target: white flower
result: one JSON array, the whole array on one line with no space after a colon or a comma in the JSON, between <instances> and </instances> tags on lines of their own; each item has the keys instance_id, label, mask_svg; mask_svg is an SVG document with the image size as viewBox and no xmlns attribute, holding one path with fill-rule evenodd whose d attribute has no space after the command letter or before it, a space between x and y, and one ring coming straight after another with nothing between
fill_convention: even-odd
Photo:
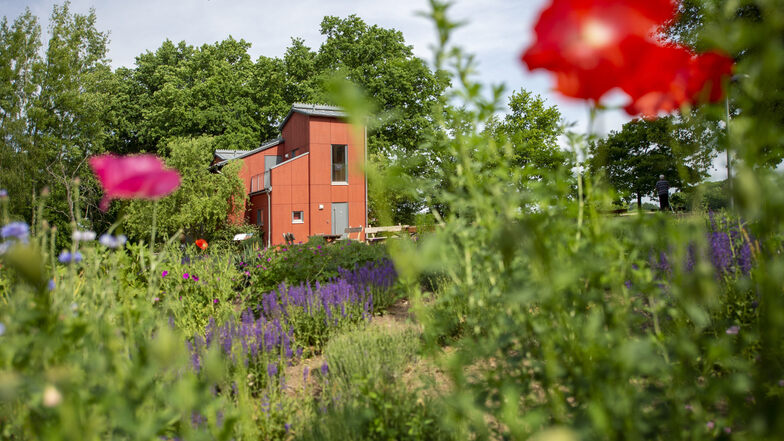
<instances>
[{"instance_id":1,"label":"white flower","mask_svg":"<svg viewBox=\"0 0 784 441\"><path fill-rule=\"evenodd\" d=\"M104 234L100 237L99 241L102 245L108 248L118 248L123 247L127 240L126 236L122 235L114 236L108 234Z\"/></svg>"},{"instance_id":2,"label":"white flower","mask_svg":"<svg viewBox=\"0 0 784 441\"><path fill-rule=\"evenodd\" d=\"M56 387L48 384L44 390L43 397L43 405L46 407L54 407L58 405L62 402L62 395Z\"/></svg>"},{"instance_id":3,"label":"white flower","mask_svg":"<svg viewBox=\"0 0 784 441\"><path fill-rule=\"evenodd\" d=\"M75 230L72 235L72 239L77 242L82 241L91 241L95 239L96 237L96 233L92 231L83 231Z\"/></svg>"}]
</instances>

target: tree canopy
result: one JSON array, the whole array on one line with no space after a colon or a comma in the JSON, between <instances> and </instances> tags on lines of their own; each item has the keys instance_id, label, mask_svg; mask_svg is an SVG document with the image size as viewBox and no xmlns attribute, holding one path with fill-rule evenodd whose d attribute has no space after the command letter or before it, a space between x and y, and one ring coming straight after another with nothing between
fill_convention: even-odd
<instances>
[{"instance_id":1,"label":"tree canopy","mask_svg":"<svg viewBox=\"0 0 784 441\"><path fill-rule=\"evenodd\" d=\"M610 185L619 191L622 200L628 201L636 197L637 207L642 206L642 197L655 196L655 184L660 175L664 175L671 187L684 188L696 184L705 178L715 153L717 134L709 128L698 132L690 123L675 117L667 117L654 120L635 120L625 124L621 130L612 132L604 139L592 144L588 164L591 171L604 177Z\"/></svg>"},{"instance_id":2,"label":"tree canopy","mask_svg":"<svg viewBox=\"0 0 784 441\"><path fill-rule=\"evenodd\" d=\"M209 170L214 142L211 137L201 137L196 139L184 138L171 140L165 149L171 154L166 161L167 166L177 169L181 176L181 187L170 195L153 204L148 201L131 201L125 209L126 216L123 223L127 234L132 238L146 239L153 216L155 210L157 230L165 236L169 236L181 230L190 241L200 238L211 240L227 220L227 213L233 212L237 207L244 207L246 199L244 183L238 174L241 165L241 161L232 161L223 168L220 173L214 173Z\"/></svg>"}]
</instances>

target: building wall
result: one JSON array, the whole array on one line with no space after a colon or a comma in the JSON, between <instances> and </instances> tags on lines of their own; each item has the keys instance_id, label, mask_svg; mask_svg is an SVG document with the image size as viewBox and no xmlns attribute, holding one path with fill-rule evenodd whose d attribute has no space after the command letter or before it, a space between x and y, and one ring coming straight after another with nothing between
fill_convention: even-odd
<instances>
[{"instance_id":1,"label":"building wall","mask_svg":"<svg viewBox=\"0 0 784 441\"><path fill-rule=\"evenodd\" d=\"M272 244L282 244L284 233L292 233L297 241L306 241L309 236L320 234L332 234L332 202L348 202L350 227L366 226L365 176L362 169L365 159L364 132L354 132L348 123L332 118L311 116L293 113L282 130L283 143L241 159L243 165L240 171L247 192L250 196L244 215L244 221L256 225L260 210L264 225L265 241L270 238ZM348 146L348 185L333 185L331 181L331 148L333 144ZM258 175L263 187L264 156L280 155L285 162L272 169L270 180L271 188L271 217L267 212L267 195L254 186L251 192L251 180ZM304 211L304 220L302 224L292 222L292 211ZM296 158L284 158L294 149L298 149Z\"/></svg>"},{"instance_id":2,"label":"building wall","mask_svg":"<svg viewBox=\"0 0 784 441\"><path fill-rule=\"evenodd\" d=\"M308 152L309 140L309 133L308 129L309 117L310 116L294 112L286 123L282 130L282 136L285 141L285 147L280 150L280 155L286 160L292 157L284 157L295 149L297 149L296 155L301 155Z\"/></svg>"},{"instance_id":3,"label":"building wall","mask_svg":"<svg viewBox=\"0 0 784 441\"><path fill-rule=\"evenodd\" d=\"M310 117L310 163L311 199L309 208L314 226L320 226L321 232L314 229L314 233L331 233L331 202L347 202L349 209L349 223L350 227L366 226L365 177L362 168L365 158L364 133L354 133L350 124L333 118L317 117ZM331 181L331 150L333 145L348 145L348 185L333 185ZM324 209L319 209L319 205L323 205ZM361 239L365 239L363 231Z\"/></svg>"},{"instance_id":4,"label":"building wall","mask_svg":"<svg viewBox=\"0 0 784 441\"><path fill-rule=\"evenodd\" d=\"M271 174L271 207L272 225L271 238L272 244L279 244L283 242L283 233L292 233L297 242L305 242L311 234L311 220L308 214L308 206L310 197L309 190L309 155L298 155L297 157L272 169ZM303 211L304 218L302 223L292 223L292 211Z\"/></svg>"}]
</instances>

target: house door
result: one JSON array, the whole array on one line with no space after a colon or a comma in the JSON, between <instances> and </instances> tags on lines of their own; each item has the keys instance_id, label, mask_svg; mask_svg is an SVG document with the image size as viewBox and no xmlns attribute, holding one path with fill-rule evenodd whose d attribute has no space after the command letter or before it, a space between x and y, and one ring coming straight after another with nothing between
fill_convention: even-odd
<instances>
[{"instance_id":1,"label":"house door","mask_svg":"<svg viewBox=\"0 0 784 441\"><path fill-rule=\"evenodd\" d=\"M339 234L345 236L345 229L349 227L348 207L348 203L332 203L332 234Z\"/></svg>"}]
</instances>

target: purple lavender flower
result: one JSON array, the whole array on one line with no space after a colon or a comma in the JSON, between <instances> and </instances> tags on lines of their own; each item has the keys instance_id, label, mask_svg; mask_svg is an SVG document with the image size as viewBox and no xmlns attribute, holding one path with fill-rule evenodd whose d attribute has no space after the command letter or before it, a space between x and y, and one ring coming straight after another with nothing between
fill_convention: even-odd
<instances>
[{"instance_id":1,"label":"purple lavender flower","mask_svg":"<svg viewBox=\"0 0 784 441\"><path fill-rule=\"evenodd\" d=\"M320 368L322 376L327 376L329 371L327 362L325 361Z\"/></svg>"},{"instance_id":2,"label":"purple lavender flower","mask_svg":"<svg viewBox=\"0 0 784 441\"><path fill-rule=\"evenodd\" d=\"M726 272L730 267L732 263L732 246L730 237L727 233L719 232L713 232L710 236L711 259L714 265L719 272Z\"/></svg>"},{"instance_id":3,"label":"purple lavender flower","mask_svg":"<svg viewBox=\"0 0 784 441\"><path fill-rule=\"evenodd\" d=\"M269 378L273 378L277 375L278 371L278 367L276 363L269 363L267 367L267 371Z\"/></svg>"}]
</instances>

